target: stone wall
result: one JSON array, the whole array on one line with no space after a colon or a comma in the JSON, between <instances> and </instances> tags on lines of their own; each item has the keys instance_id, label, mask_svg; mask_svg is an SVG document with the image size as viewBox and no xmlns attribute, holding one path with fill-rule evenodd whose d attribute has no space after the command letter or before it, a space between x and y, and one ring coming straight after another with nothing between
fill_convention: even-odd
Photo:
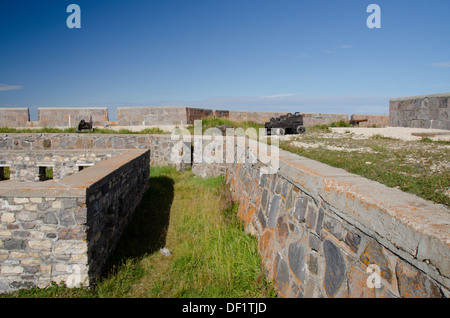
<instances>
[{"instance_id":1,"label":"stone wall","mask_svg":"<svg viewBox=\"0 0 450 318\"><path fill-rule=\"evenodd\" d=\"M329 124L333 122L337 122L342 120L346 122L348 121L348 115L346 114L321 113L305 113L303 114L304 118L304 126L306 127L310 127L320 125Z\"/></svg>"},{"instance_id":2,"label":"stone wall","mask_svg":"<svg viewBox=\"0 0 450 318\"><path fill-rule=\"evenodd\" d=\"M116 114L116 120L119 126L140 126L163 125L187 125L186 107L118 107Z\"/></svg>"},{"instance_id":3,"label":"stone wall","mask_svg":"<svg viewBox=\"0 0 450 318\"><path fill-rule=\"evenodd\" d=\"M31 134L2 134L0 138L0 146L4 149L92 149L96 145L106 148L136 149L150 147L158 156L151 156L151 161L160 164L174 164L174 158L191 159L200 153L203 160L192 165L192 171L200 176L224 175L233 192L233 199L239 203L239 217L244 221L246 230L256 236L267 276L272 280L280 297L449 297L450 281L450 214L448 208L330 166L280 150L267 152L260 156L261 143L251 142L247 138L245 143L215 144L215 137L207 136L193 140L194 154L189 153L191 142L186 140L180 144L168 135ZM36 201L36 209L45 208L53 198L60 198L53 192L38 196L29 196L30 187L14 190L8 187L0 191L1 237L0 258L6 277L30 276L30 271L24 267L27 262L33 262L28 238L38 237L41 242L48 233L53 240L51 247L44 242L44 251L54 253L56 245L63 243L53 228L47 231L41 215L17 214L35 208L28 203ZM54 205L74 208L71 216L88 214L101 196L101 190L111 186L122 189L126 187L117 183L125 177L121 176L111 183L89 182L92 192L75 185L62 197L71 199L67 203ZM92 224L80 223L91 229L98 228L101 233L114 233L107 221L94 218ZM101 201L103 206L121 207L126 196L117 195ZM29 219L39 222L33 226L38 231L28 233L22 223ZM115 243L112 238L108 239L88 239L108 247ZM277 163L276 171L267 174L268 161ZM98 273L103 264L99 260L92 269L87 272ZM59 271L63 265L62 260L54 270L55 275L71 275ZM113 160L120 160L124 154L120 154L96 165L101 165ZM87 171L63 178L65 186L67 178L76 178ZM26 193L29 201L15 201ZM98 254L90 254L95 260L104 259ZM138 180L141 172L137 171L132 180ZM112 218L118 217L121 212L111 212ZM72 238L82 230L70 231ZM83 252L75 255L74 259L82 259ZM92 251L102 250L96 245L87 245L94 247ZM59 225L64 216L56 216ZM33 183L31 189L43 183ZM105 213L97 212L100 218ZM12 284L12 279L3 285ZM149 165L143 163L136 168ZM231 152L232 160L227 159ZM69 258L64 254L66 262Z\"/></svg>"},{"instance_id":4,"label":"stone wall","mask_svg":"<svg viewBox=\"0 0 450 318\"><path fill-rule=\"evenodd\" d=\"M66 108L62 107L60 108L38 108L38 121L40 126L45 127L58 127L62 128L73 127L77 127L80 121L84 119L87 123L92 116L93 126L102 126L109 120L108 115L107 108L98 108L94 107L90 108Z\"/></svg>"},{"instance_id":5,"label":"stone wall","mask_svg":"<svg viewBox=\"0 0 450 318\"><path fill-rule=\"evenodd\" d=\"M389 125L389 116L387 115L379 115L359 114L355 114L351 115L351 120L363 120L367 119L368 120L364 122L360 122L357 126L362 127L388 127Z\"/></svg>"},{"instance_id":6,"label":"stone wall","mask_svg":"<svg viewBox=\"0 0 450 318\"><path fill-rule=\"evenodd\" d=\"M235 154L244 153L247 159L242 164L236 159L233 164L223 164L213 169L206 162L194 164L192 171L201 176L224 174L233 192L233 199L239 203L238 215L244 221L247 231L257 237L262 258L268 278L272 280L280 297L449 297L450 279L450 211L445 207L333 167L280 150L278 154L268 154L280 161L276 173L268 174L262 171L268 166L256 157L260 144L238 147L236 142ZM208 148L208 144L203 144L202 148Z\"/></svg>"},{"instance_id":7,"label":"stone wall","mask_svg":"<svg viewBox=\"0 0 450 318\"><path fill-rule=\"evenodd\" d=\"M85 168L93 165L99 162L110 158L115 155L119 154L121 150L114 150L104 151L98 150L82 151L78 150L66 151L35 150L31 152L18 151L0 152L0 167L9 167L11 181L40 181L40 172L39 167L48 167L52 169L52 175L54 180L58 180L63 178L68 175L75 173Z\"/></svg>"},{"instance_id":8,"label":"stone wall","mask_svg":"<svg viewBox=\"0 0 450 318\"><path fill-rule=\"evenodd\" d=\"M443 129L450 130L450 93L444 94L427 95L390 99L389 111L390 121L390 126L395 127L407 127L422 128Z\"/></svg>"},{"instance_id":9,"label":"stone wall","mask_svg":"<svg viewBox=\"0 0 450 318\"><path fill-rule=\"evenodd\" d=\"M4 151L24 151L51 150L52 152L62 150L88 150L91 152L104 150L139 149L152 149L150 161L152 165L165 165L170 162L171 154L174 145L176 141L171 140L171 135L137 134L125 134L121 135L111 134L97 134L91 133L87 134L65 133L52 133L36 134L14 133L0 134L0 149Z\"/></svg>"},{"instance_id":10,"label":"stone wall","mask_svg":"<svg viewBox=\"0 0 450 318\"><path fill-rule=\"evenodd\" d=\"M0 127L19 127L23 128L44 127L55 127L59 128L76 127L81 119L88 121L92 115L94 127L109 125L123 127L136 127L174 125L192 125L195 120L202 119L208 117L217 117L227 119L234 121L248 121L263 124L273 118L287 113L281 112L234 111L224 110L217 110L189 107L118 107L116 113L116 121L108 121L108 112L106 108L38 108L38 121L30 121L28 115L28 108L18 109L0 109ZM348 114L318 113L303 113L304 117L304 123L306 127L327 124L341 120L348 121ZM363 115L370 116L372 122L385 121L374 115Z\"/></svg>"},{"instance_id":11,"label":"stone wall","mask_svg":"<svg viewBox=\"0 0 450 318\"><path fill-rule=\"evenodd\" d=\"M110 159L100 162L95 166L57 181L19 183L11 181L0 181L0 292L9 291L36 286L45 288L52 282L64 281L68 286L89 285L99 277L106 259L126 226L136 206L147 187L149 172L149 150L129 150Z\"/></svg>"},{"instance_id":12,"label":"stone wall","mask_svg":"<svg viewBox=\"0 0 450 318\"><path fill-rule=\"evenodd\" d=\"M10 128L21 127L26 127L29 121L30 121L29 112L28 108L1 108L0 111L0 127L6 127Z\"/></svg>"}]
</instances>

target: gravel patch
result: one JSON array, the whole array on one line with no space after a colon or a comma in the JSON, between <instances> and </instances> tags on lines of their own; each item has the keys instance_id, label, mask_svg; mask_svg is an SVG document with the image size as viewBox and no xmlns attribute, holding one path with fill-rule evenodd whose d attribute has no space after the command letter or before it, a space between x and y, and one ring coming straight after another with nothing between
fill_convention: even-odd
<instances>
[{"instance_id":1,"label":"gravel patch","mask_svg":"<svg viewBox=\"0 0 450 318\"><path fill-rule=\"evenodd\" d=\"M350 133L357 137L364 138L368 138L375 135L381 135L381 136L409 141L420 140L423 138L421 137L412 135L412 133L436 133L441 135L432 136L428 137L432 140L437 140L450 141L450 131L446 130L432 129L415 128L395 127L376 128L342 127L330 127L329 129L335 133L341 134Z\"/></svg>"}]
</instances>

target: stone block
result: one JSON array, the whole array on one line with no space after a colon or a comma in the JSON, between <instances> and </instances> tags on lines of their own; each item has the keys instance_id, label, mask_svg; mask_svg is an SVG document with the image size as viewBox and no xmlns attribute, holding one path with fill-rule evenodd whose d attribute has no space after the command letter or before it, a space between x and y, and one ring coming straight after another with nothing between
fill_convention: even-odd
<instances>
[{"instance_id":1,"label":"stone block","mask_svg":"<svg viewBox=\"0 0 450 318\"><path fill-rule=\"evenodd\" d=\"M290 244L288 249L288 253L289 267L298 280L304 283L306 275L306 252L305 243L300 242L296 241Z\"/></svg>"},{"instance_id":2,"label":"stone block","mask_svg":"<svg viewBox=\"0 0 450 318\"><path fill-rule=\"evenodd\" d=\"M367 267L372 264L377 264L380 268L381 277L385 278L390 284L392 281L392 273L391 268L388 257L384 254L383 249L384 249L381 245L374 241L370 241L367 245L365 249L360 258L360 261Z\"/></svg>"},{"instance_id":3,"label":"stone block","mask_svg":"<svg viewBox=\"0 0 450 318\"><path fill-rule=\"evenodd\" d=\"M334 243L329 240L325 240L323 244L323 251L325 263L325 272L323 282L324 287L326 294L330 297L335 297L339 290L343 284L346 272L346 266L344 258L338 247Z\"/></svg>"},{"instance_id":4,"label":"stone block","mask_svg":"<svg viewBox=\"0 0 450 318\"><path fill-rule=\"evenodd\" d=\"M441 298L442 294L438 286L429 278L417 269L401 260L398 260L396 267L396 272L398 284L398 289L401 297L408 298Z\"/></svg>"}]
</instances>

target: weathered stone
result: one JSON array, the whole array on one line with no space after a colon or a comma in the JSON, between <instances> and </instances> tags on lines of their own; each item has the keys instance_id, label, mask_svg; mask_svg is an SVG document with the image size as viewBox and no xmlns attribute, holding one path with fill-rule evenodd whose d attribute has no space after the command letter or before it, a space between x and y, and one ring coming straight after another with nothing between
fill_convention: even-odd
<instances>
[{"instance_id":1,"label":"weathered stone","mask_svg":"<svg viewBox=\"0 0 450 318\"><path fill-rule=\"evenodd\" d=\"M308 256L308 270L312 273L317 275L318 273L318 253L314 251L311 251Z\"/></svg>"},{"instance_id":2,"label":"weathered stone","mask_svg":"<svg viewBox=\"0 0 450 318\"><path fill-rule=\"evenodd\" d=\"M321 207L318 212L317 220L316 224L316 228L315 229L316 233L320 234L322 227L324 215L324 211Z\"/></svg>"},{"instance_id":3,"label":"weathered stone","mask_svg":"<svg viewBox=\"0 0 450 318\"><path fill-rule=\"evenodd\" d=\"M412 266L406 263L399 259L396 266L396 273L398 284L398 289L401 297L410 298L441 298L442 294L440 290L436 284L429 278L420 271Z\"/></svg>"},{"instance_id":4,"label":"weathered stone","mask_svg":"<svg viewBox=\"0 0 450 318\"><path fill-rule=\"evenodd\" d=\"M18 220L23 221L34 221L38 218L38 214L33 212L19 212L17 215Z\"/></svg>"},{"instance_id":5,"label":"weathered stone","mask_svg":"<svg viewBox=\"0 0 450 318\"><path fill-rule=\"evenodd\" d=\"M277 221L276 234L281 247L285 247L285 243L289 235L289 229L287 225L285 220L285 216L280 216Z\"/></svg>"},{"instance_id":6,"label":"weathered stone","mask_svg":"<svg viewBox=\"0 0 450 318\"><path fill-rule=\"evenodd\" d=\"M326 292L329 297L334 297L337 293L342 285L345 276L346 268L345 261L339 249L335 244L328 240L324 240L323 247L325 261L325 265L324 286Z\"/></svg>"},{"instance_id":7,"label":"weathered stone","mask_svg":"<svg viewBox=\"0 0 450 318\"><path fill-rule=\"evenodd\" d=\"M308 204L306 220L306 224L308 228L314 228L316 223L317 214L313 207L309 204Z\"/></svg>"},{"instance_id":8,"label":"weathered stone","mask_svg":"<svg viewBox=\"0 0 450 318\"><path fill-rule=\"evenodd\" d=\"M2 266L1 269L1 274L20 274L24 272L24 268L20 266Z\"/></svg>"},{"instance_id":9,"label":"weathered stone","mask_svg":"<svg viewBox=\"0 0 450 318\"><path fill-rule=\"evenodd\" d=\"M59 217L61 226L68 227L72 226L76 224L74 219L72 213L68 211L62 211Z\"/></svg>"},{"instance_id":10,"label":"weathered stone","mask_svg":"<svg viewBox=\"0 0 450 318\"><path fill-rule=\"evenodd\" d=\"M85 238L86 236L86 230L82 227L70 227L66 228L62 228L58 230L58 238L61 240L81 240Z\"/></svg>"},{"instance_id":11,"label":"weathered stone","mask_svg":"<svg viewBox=\"0 0 450 318\"><path fill-rule=\"evenodd\" d=\"M5 240L3 243L4 248L8 250L23 250L25 246L24 241L21 239L7 239L9 240Z\"/></svg>"},{"instance_id":12,"label":"weathered stone","mask_svg":"<svg viewBox=\"0 0 450 318\"><path fill-rule=\"evenodd\" d=\"M358 267L353 266L349 268L347 283L348 288L346 296L352 298L372 298L376 297L375 288L369 288L367 283L367 279L369 278L368 274Z\"/></svg>"},{"instance_id":13,"label":"weathered stone","mask_svg":"<svg viewBox=\"0 0 450 318\"><path fill-rule=\"evenodd\" d=\"M37 209L41 211L45 211L49 209L50 207L51 209L51 204L49 202L45 201L46 202L38 203L37 205Z\"/></svg>"},{"instance_id":14,"label":"weathered stone","mask_svg":"<svg viewBox=\"0 0 450 318\"><path fill-rule=\"evenodd\" d=\"M323 228L325 228L328 232L334 236L339 239L342 239L343 234L344 230L340 222L337 220L325 214L324 219Z\"/></svg>"},{"instance_id":15,"label":"weathered stone","mask_svg":"<svg viewBox=\"0 0 450 318\"><path fill-rule=\"evenodd\" d=\"M280 205L280 196L278 195L274 195L272 201L271 200L268 216L268 227L274 229L275 229L276 225L277 217L279 211Z\"/></svg>"},{"instance_id":16,"label":"weathered stone","mask_svg":"<svg viewBox=\"0 0 450 318\"><path fill-rule=\"evenodd\" d=\"M8 213L4 212L6 213L2 213L1 218L1 222L6 223L11 223L15 222L15 214L13 213Z\"/></svg>"},{"instance_id":17,"label":"weathered stone","mask_svg":"<svg viewBox=\"0 0 450 318\"><path fill-rule=\"evenodd\" d=\"M266 189L264 189L262 194L261 201L261 206L264 212L267 211L268 205L268 190Z\"/></svg>"},{"instance_id":18,"label":"weathered stone","mask_svg":"<svg viewBox=\"0 0 450 318\"><path fill-rule=\"evenodd\" d=\"M359 235L349 232L347 232L344 241L350 248L354 253L356 253L358 249L361 239Z\"/></svg>"},{"instance_id":19,"label":"weathered stone","mask_svg":"<svg viewBox=\"0 0 450 318\"><path fill-rule=\"evenodd\" d=\"M305 279L306 262L305 253L305 244L298 241L290 243L288 251L289 266L294 275L303 283Z\"/></svg>"},{"instance_id":20,"label":"weathered stone","mask_svg":"<svg viewBox=\"0 0 450 318\"><path fill-rule=\"evenodd\" d=\"M281 293L285 293L289 285L289 268L285 260L281 258L279 258L278 263L275 282L275 286L279 289Z\"/></svg>"},{"instance_id":21,"label":"weathered stone","mask_svg":"<svg viewBox=\"0 0 450 318\"><path fill-rule=\"evenodd\" d=\"M266 227L266 220L262 211L262 210L259 209L256 214L257 217L259 222L261 225L262 230L264 230Z\"/></svg>"},{"instance_id":22,"label":"weathered stone","mask_svg":"<svg viewBox=\"0 0 450 318\"><path fill-rule=\"evenodd\" d=\"M302 197L298 199L297 198L294 209L294 215L299 222L304 222L305 220L306 211L307 205L307 199L306 197Z\"/></svg>"},{"instance_id":23,"label":"weathered stone","mask_svg":"<svg viewBox=\"0 0 450 318\"><path fill-rule=\"evenodd\" d=\"M43 142L43 147L46 148L51 148L51 139L44 139Z\"/></svg>"},{"instance_id":24,"label":"weathered stone","mask_svg":"<svg viewBox=\"0 0 450 318\"><path fill-rule=\"evenodd\" d=\"M365 249L360 258L361 262L366 266L373 264L377 264L380 268L381 276L385 279L390 283L392 282L392 274L388 258L383 252L383 247L375 241L370 241L367 245Z\"/></svg>"},{"instance_id":25,"label":"weathered stone","mask_svg":"<svg viewBox=\"0 0 450 318\"><path fill-rule=\"evenodd\" d=\"M308 238L308 244L310 248L316 251L318 251L320 250L321 244L322 242L320 238L313 234L310 234Z\"/></svg>"},{"instance_id":26,"label":"weathered stone","mask_svg":"<svg viewBox=\"0 0 450 318\"><path fill-rule=\"evenodd\" d=\"M53 212L49 212L41 215L41 221L45 224L58 224L58 221L54 213Z\"/></svg>"},{"instance_id":27,"label":"weathered stone","mask_svg":"<svg viewBox=\"0 0 450 318\"><path fill-rule=\"evenodd\" d=\"M32 240L28 242L28 244L31 249L38 250L50 250L52 247L52 242L47 240L35 240L37 241Z\"/></svg>"}]
</instances>

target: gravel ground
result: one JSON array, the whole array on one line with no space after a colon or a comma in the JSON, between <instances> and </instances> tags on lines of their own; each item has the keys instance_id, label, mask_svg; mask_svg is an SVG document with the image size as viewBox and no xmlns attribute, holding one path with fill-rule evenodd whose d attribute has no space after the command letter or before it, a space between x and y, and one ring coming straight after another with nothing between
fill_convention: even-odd
<instances>
[{"instance_id":1,"label":"gravel ground","mask_svg":"<svg viewBox=\"0 0 450 318\"><path fill-rule=\"evenodd\" d=\"M380 135L384 137L387 137L405 140L419 140L423 138L418 136L413 136L412 133L437 133L442 134L431 137L427 137L433 140L439 140L450 141L450 131L446 130L433 129L413 128L396 127L374 128L370 128L338 127L329 128L334 132L342 134L350 132L356 137L367 138L374 135Z\"/></svg>"}]
</instances>

